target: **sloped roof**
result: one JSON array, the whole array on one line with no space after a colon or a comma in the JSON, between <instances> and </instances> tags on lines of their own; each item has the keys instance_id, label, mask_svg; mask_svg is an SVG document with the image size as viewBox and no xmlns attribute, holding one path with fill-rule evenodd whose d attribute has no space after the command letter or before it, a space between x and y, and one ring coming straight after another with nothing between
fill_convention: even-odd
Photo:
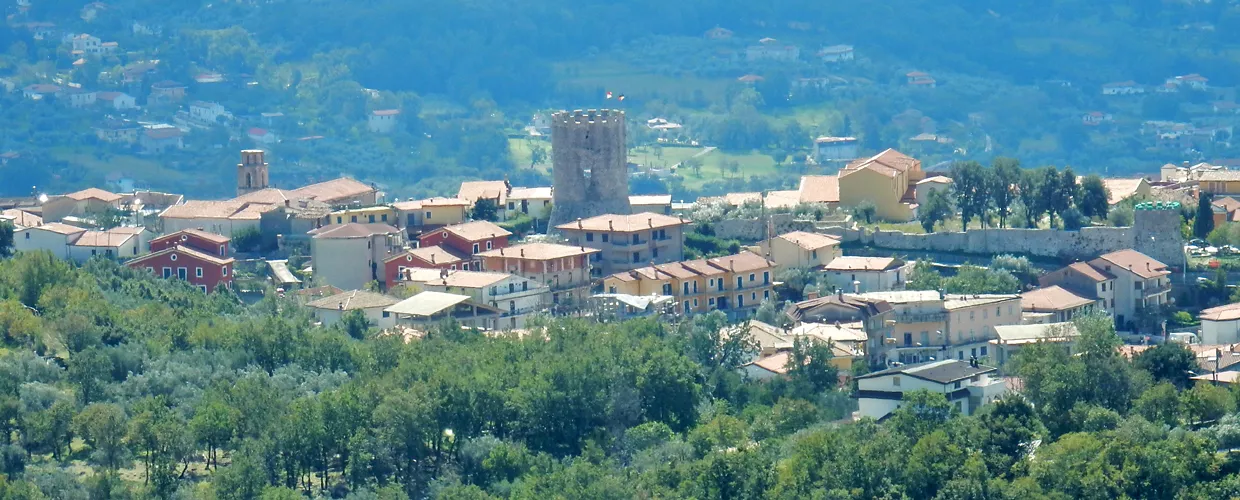
<instances>
[{"instance_id":1,"label":"sloped roof","mask_svg":"<svg viewBox=\"0 0 1240 500\"><path fill-rule=\"evenodd\" d=\"M467 257L460 254L454 250L436 245L409 249L402 253L388 259L384 262L389 262L410 255L427 263L435 265L444 264L452 264L464 261Z\"/></svg>"},{"instance_id":2,"label":"sloped roof","mask_svg":"<svg viewBox=\"0 0 1240 500\"><path fill-rule=\"evenodd\" d=\"M64 235L68 235L80 233L86 231L86 229L58 222L53 222L30 228L33 229L44 230Z\"/></svg>"},{"instance_id":3,"label":"sloped roof","mask_svg":"<svg viewBox=\"0 0 1240 500\"><path fill-rule=\"evenodd\" d=\"M494 199L501 205L505 204L507 200L508 190L508 184L504 181L467 181L461 183L458 193L458 198L466 200L472 203L484 198L489 199Z\"/></svg>"},{"instance_id":4,"label":"sloped roof","mask_svg":"<svg viewBox=\"0 0 1240 500\"><path fill-rule=\"evenodd\" d=\"M315 300L307 303L307 307L319 309L342 310L346 311L386 307L399 303L397 299L386 295L362 290L353 290Z\"/></svg>"},{"instance_id":5,"label":"sloped roof","mask_svg":"<svg viewBox=\"0 0 1240 500\"><path fill-rule=\"evenodd\" d=\"M1240 303L1235 303L1202 310L1198 317L1204 321L1229 321L1240 320Z\"/></svg>"},{"instance_id":6,"label":"sloped roof","mask_svg":"<svg viewBox=\"0 0 1240 500\"><path fill-rule=\"evenodd\" d=\"M224 244L231 242L231 238L224 236L211 233L198 229L185 229L183 230L153 238L150 242L158 242L180 237L182 235L191 235L213 243Z\"/></svg>"},{"instance_id":7,"label":"sloped roof","mask_svg":"<svg viewBox=\"0 0 1240 500\"><path fill-rule=\"evenodd\" d=\"M226 265L234 262L234 258L222 258L201 252L189 247L181 246L173 246L160 251L147 254L128 261L125 265L132 266L150 259L172 253L184 254L189 257L219 265Z\"/></svg>"},{"instance_id":8,"label":"sloped roof","mask_svg":"<svg viewBox=\"0 0 1240 500\"><path fill-rule=\"evenodd\" d=\"M89 199L97 199L109 203L117 201L121 199L121 195L115 194L102 189L92 187L79 191L64 195L64 196L77 201L81 201Z\"/></svg>"},{"instance_id":9,"label":"sloped roof","mask_svg":"<svg viewBox=\"0 0 1240 500\"><path fill-rule=\"evenodd\" d=\"M567 230L611 231L622 232L631 232L683 225L684 221L678 217L646 212L629 215L606 214L578 221L558 225L557 228Z\"/></svg>"},{"instance_id":10,"label":"sloped roof","mask_svg":"<svg viewBox=\"0 0 1240 500\"><path fill-rule=\"evenodd\" d=\"M806 250L815 250L831 246L836 246L840 244L840 240L828 235L816 233L811 233L803 231L795 231L779 235L777 238L791 242Z\"/></svg>"},{"instance_id":11,"label":"sloped roof","mask_svg":"<svg viewBox=\"0 0 1240 500\"><path fill-rule=\"evenodd\" d=\"M101 231L89 230L84 232L73 242L73 246L86 247L102 247L115 248L120 246L136 236L134 233L122 231Z\"/></svg>"},{"instance_id":12,"label":"sloped roof","mask_svg":"<svg viewBox=\"0 0 1240 500\"><path fill-rule=\"evenodd\" d=\"M905 375L942 384L946 384L970 378L977 375L996 371L996 368L982 365L975 367L971 366L969 362L958 360L943 360L924 363L903 365L856 377L858 379L865 379L891 375Z\"/></svg>"},{"instance_id":13,"label":"sloped roof","mask_svg":"<svg viewBox=\"0 0 1240 500\"><path fill-rule=\"evenodd\" d=\"M1055 285L1029 291L1021 294L1022 310L1037 312L1070 310L1095 303L1095 299L1080 296L1065 288Z\"/></svg>"},{"instance_id":14,"label":"sloped roof","mask_svg":"<svg viewBox=\"0 0 1240 500\"><path fill-rule=\"evenodd\" d=\"M851 256L841 256L834 259L823 268L827 270L850 271L886 271L894 269L904 265L904 261L893 257L873 257Z\"/></svg>"},{"instance_id":15,"label":"sloped roof","mask_svg":"<svg viewBox=\"0 0 1240 500\"><path fill-rule=\"evenodd\" d=\"M840 199L839 188L839 180L837 176L833 175L816 175L814 176L802 176L799 189L799 201L803 203L838 203Z\"/></svg>"},{"instance_id":16,"label":"sloped roof","mask_svg":"<svg viewBox=\"0 0 1240 500\"><path fill-rule=\"evenodd\" d=\"M26 227L36 227L42 225L43 221L41 217L19 209L8 209L0 212L0 218L9 219L14 225Z\"/></svg>"},{"instance_id":17,"label":"sloped roof","mask_svg":"<svg viewBox=\"0 0 1240 500\"><path fill-rule=\"evenodd\" d=\"M1131 249L1125 249L1099 256L1098 260L1109 262L1121 269L1127 269L1138 276L1147 279L1171 274L1166 265L1138 251Z\"/></svg>"},{"instance_id":18,"label":"sloped roof","mask_svg":"<svg viewBox=\"0 0 1240 500\"><path fill-rule=\"evenodd\" d=\"M425 317L429 317L462 303L469 301L469 296L431 291L424 291L416 295L390 306L385 309L388 313Z\"/></svg>"},{"instance_id":19,"label":"sloped roof","mask_svg":"<svg viewBox=\"0 0 1240 500\"><path fill-rule=\"evenodd\" d=\"M764 201L765 207L769 209L776 208L793 208L801 202L800 197L800 192L797 190L781 190L779 191L768 191Z\"/></svg>"},{"instance_id":20,"label":"sloped roof","mask_svg":"<svg viewBox=\"0 0 1240 500\"><path fill-rule=\"evenodd\" d=\"M440 231L445 231L471 242L481 241L498 237L506 237L512 235L511 232L489 221L473 221L449 226L441 228Z\"/></svg>"},{"instance_id":21,"label":"sloped roof","mask_svg":"<svg viewBox=\"0 0 1240 500\"><path fill-rule=\"evenodd\" d=\"M347 224L331 225L322 227L308 232L315 239L335 239L366 238L378 234L395 234L401 231L389 225L380 223L369 224L357 223L345 223Z\"/></svg>"},{"instance_id":22,"label":"sloped roof","mask_svg":"<svg viewBox=\"0 0 1240 500\"><path fill-rule=\"evenodd\" d=\"M574 246L558 244L537 242L512 246L504 248L494 249L477 254L483 257L500 257L535 260L547 260L593 254L601 252L601 250L587 247Z\"/></svg>"},{"instance_id":23,"label":"sloped roof","mask_svg":"<svg viewBox=\"0 0 1240 500\"><path fill-rule=\"evenodd\" d=\"M372 192L376 189L369 185L348 177L342 177L336 179L309 185L292 191L298 196L324 202L340 201Z\"/></svg>"}]
</instances>

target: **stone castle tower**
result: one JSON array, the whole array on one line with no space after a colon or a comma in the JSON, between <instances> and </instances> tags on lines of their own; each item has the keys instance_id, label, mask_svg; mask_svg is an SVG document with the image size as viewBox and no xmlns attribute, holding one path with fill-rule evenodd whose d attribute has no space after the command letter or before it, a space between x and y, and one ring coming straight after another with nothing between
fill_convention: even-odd
<instances>
[{"instance_id":1,"label":"stone castle tower","mask_svg":"<svg viewBox=\"0 0 1240 500\"><path fill-rule=\"evenodd\" d=\"M588 110L560 111L552 115L553 210L550 219L550 227L584 218L605 214L629 214L631 210L629 202L625 112L618 110Z\"/></svg>"},{"instance_id":2,"label":"stone castle tower","mask_svg":"<svg viewBox=\"0 0 1240 500\"><path fill-rule=\"evenodd\" d=\"M242 150L241 155L241 162L237 167L237 195L240 196L269 187L268 163L264 159L264 150Z\"/></svg>"}]
</instances>

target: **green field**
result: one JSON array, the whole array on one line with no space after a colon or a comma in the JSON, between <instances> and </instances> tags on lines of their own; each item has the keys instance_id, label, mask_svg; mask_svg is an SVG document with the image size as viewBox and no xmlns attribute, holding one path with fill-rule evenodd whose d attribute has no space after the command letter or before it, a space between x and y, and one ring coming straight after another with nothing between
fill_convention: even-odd
<instances>
[{"instance_id":1,"label":"green field","mask_svg":"<svg viewBox=\"0 0 1240 500\"><path fill-rule=\"evenodd\" d=\"M686 188L697 189L706 183L724 178L779 175L775 167L775 160L770 156L754 152L743 154L724 152L719 150L715 150L710 153L701 157L702 163L700 174L688 169L684 169L679 172L684 178L684 184ZM739 170L735 173L725 168L729 161L735 161Z\"/></svg>"},{"instance_id":2,"label":"green field","mask_svg":"<svg viewBox=\"0 0 1240 500\"><path fill-rule=\"evenodd\" d=\"M713 101L722 100L725 96L730 81L722 79L704 79L688 73L677 75L662 74L640 69L621 62L601 60L591 60L584 62L563 63L555 65L555 71L560 81L558 92L592 92L603 89L645 100L662 97L686 98L692 96L695 91L700 91L703 98Z\"/></svg>"},{"instance_id":3,"label":"green field","mask_svg":"<svg viewBox=\"0 0 1240 500\"><path fill-rule=\"evenodd\" d=\"M634 163L661 168L669 168L684 161L703 150L703 148L695 147L666 147L658 148L651 146L640 146L630 150L628 155L629 161ZM530 165L531 151L534 146L541 146L547 150L548 156L551 153L551 143L547 140L531 138L508 138L511 161L519 167L526 168ZM545 162L536 166L540 171L549 172L552 160L548 157Z\"/></svg>"}]
</instances>

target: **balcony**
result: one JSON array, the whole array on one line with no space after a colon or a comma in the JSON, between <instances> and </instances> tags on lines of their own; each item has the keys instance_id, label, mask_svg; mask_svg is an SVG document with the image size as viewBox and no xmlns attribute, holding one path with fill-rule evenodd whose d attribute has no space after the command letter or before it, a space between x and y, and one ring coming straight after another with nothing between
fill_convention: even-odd
<instances>
[{"instance_id":1,"label":"balcony","mask_svg":"<svg viewBox=\"0 0 1240 500\"><path fill-rule=\"evenodd\" d=\"M1142 290L1143 297L1149 297L1157 295L1171 291L1171 286L1169 282L1165 285L1157 286L1147 287Z\"/></svg>"}]
</instances>

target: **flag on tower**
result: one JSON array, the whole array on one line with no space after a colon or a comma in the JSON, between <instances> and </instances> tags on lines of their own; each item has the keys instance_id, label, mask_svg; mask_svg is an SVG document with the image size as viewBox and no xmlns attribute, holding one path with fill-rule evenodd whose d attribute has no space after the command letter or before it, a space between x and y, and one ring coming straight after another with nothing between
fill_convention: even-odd
<instances>
[{"instance_id":1,"label":"flag on tower","mask_svg":"<svg viewBox=\"0 0 1240 500\"><path fill-rule=\"evenodd\" d=\"M613 97L613 93L611 91L607 91L606 94L605 98L607 99L611 99Z\"/></svg>"},{"instance_id":2,"label":"flag on tower","mask_svg":"<svg viewBox=\"0 0 1240 500\"><path fill-rule=\"evenodd\" d=\"M618 101L623 101L625 98L624 94L620 94L618 97Z\"/></svg>"}]
</instances>

